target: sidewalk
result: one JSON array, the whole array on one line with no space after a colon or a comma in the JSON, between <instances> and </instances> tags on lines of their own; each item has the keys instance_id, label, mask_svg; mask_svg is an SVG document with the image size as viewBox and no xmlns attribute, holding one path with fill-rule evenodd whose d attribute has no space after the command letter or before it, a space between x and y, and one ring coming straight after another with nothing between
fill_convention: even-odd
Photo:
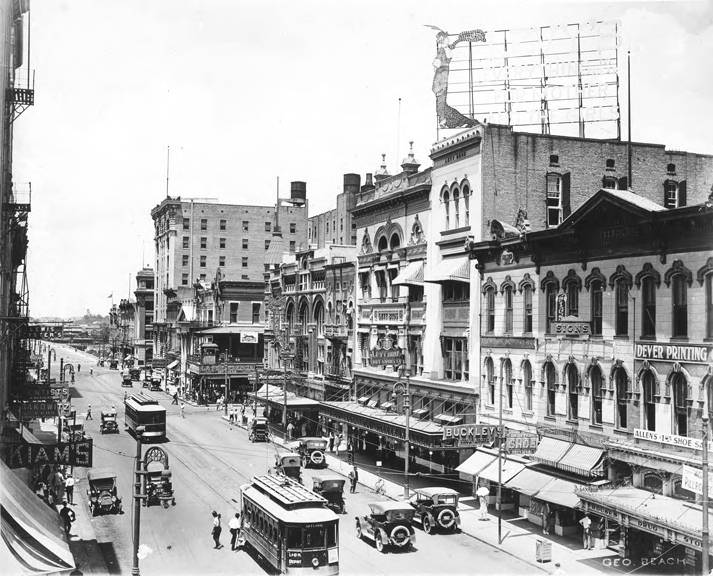
<instances>
[{"instance_id":1,"label":"sidewalk","mask_svg":"<svg viewBox=\"0 0 713 576\"><path fill-rule=\"evenodd\" d=\"M496 514L488 513L488 520L479 520L480 510L470 505L473 497L463 497L458 509L461 517L461 528L463 533L507 554L527 562L540 573L549 574L556 570L555 563L559 563L566 574L588 575L619 572L614 568L606 568L601 559L619 557L614 551L608 549L600 550L582 550L580 544L572 539L551 535L542 535L539 528L523 519L511 518L502 520L502 544L498 544L498 522ZM537 541L541 539L550 542L552 547L552 562L540 563L535 559ZM337 473L347 476L352 467L348 463L328 452L326 456L329 468ZM385 496L394 500L403 500L403 486L387 479L383 479ZM360 484L373 491L379 476L363 468L358 467ZM234 426L248 429L252 417L248 417L246 426L237 421ZM286 442L281 438L273 435L273 442L283 446ZM381 498L374 493L375 500ZM230 420L223 414L222 419Z\"/></svg>"}]
</instances>

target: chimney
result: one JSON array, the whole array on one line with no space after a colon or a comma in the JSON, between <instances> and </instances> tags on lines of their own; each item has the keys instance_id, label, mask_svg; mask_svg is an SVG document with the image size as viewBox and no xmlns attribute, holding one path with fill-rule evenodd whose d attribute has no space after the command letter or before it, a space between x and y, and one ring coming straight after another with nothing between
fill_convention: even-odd
<instances>
[{"instance_id":1,"label":"chimney","mask_svg":"<svg viewBox=\"0 0 713 576\"><path fill-rule=\"evenodd\" d=\"M374 190L375 187L373 183L373 174L371 173L367 173L365 177L365 181L364 185L361 186L361 192L363 193L368 192Z\"/></svg>"}]
</instances>

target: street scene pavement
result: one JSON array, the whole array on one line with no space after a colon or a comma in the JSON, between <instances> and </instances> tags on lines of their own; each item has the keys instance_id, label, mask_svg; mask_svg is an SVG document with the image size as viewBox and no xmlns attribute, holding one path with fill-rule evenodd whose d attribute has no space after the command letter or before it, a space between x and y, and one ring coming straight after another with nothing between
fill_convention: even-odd
<instances>
[{"instance_id":1,"label":"street scene pavement","mask_svg":"<svg viewBox=\"0 0 713 576\"><path fill-rule=\"evenodd\" d=\"M264 573L266 569L259 560L243 551L231 551L227 523L239 507L240 486L258 474L264 474L274 463L275 446L271 443L250 443L246 430L230 424L217 409L186 405L184 419L170 396L162 392L147 392L167 408L167 442L160 444L168 453L177 505L166 508L159 506L141 507L140 568L143 573L191 574ZM86 565L77 567L84 573L102 573L102 569L111 574L130 573L132 553L132 482L136 441L123 427L123 393L138 392L140 384L135 382L133 389L123 388L118 371L98 367L89 355L58 347L58 356L82 367L71 390L72 406L77 412L77 422L84 422L86 431L94 440L94 468L113 468L117 474L119 494L123 500L124 514L90 517L86 498L86 469L74 469L79 481L75 490L75 511L78 517L72 532L73 548L87 545ZM340 519L340 574L470 573L475 563L478 573L491 574L533 573L536 567L510 553L501 551L465 533L428 535L418 530L415 549L410 552L381 554L368 542L355 538L355 516L367 513L369 502L386 499L361 483L356 494L346 494L347 513ZM113 407L117 410L120 433L102 435L99 430L101 410ZM211 534L213 509L223 515L222 549L214 549ZM304 470L304 485L311 486L312 470ZM92 419L85 420L88 405L92 410ZM83 539L96 537L96 543Z\"/></svg>"}]
</instances>

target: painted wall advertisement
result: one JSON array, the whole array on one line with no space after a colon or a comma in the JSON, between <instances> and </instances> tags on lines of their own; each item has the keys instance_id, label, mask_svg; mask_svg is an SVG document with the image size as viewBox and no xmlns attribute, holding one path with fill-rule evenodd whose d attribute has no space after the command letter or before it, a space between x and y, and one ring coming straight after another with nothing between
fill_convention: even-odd
<instances>
[{"instance_id":1,"label":"painted wall advertisement","mask_svg":"<svg viewBox=\"0 0 713 576\"><path fill-rule=\"evenodd\" d=\"M658 432L641 429L634 429L634 439L645 440L672 445L674 446L696 450L702 450L702 440L698 438L685 437L672 434L666 434ZM713 442L709 441L709 450L713 450Z\"/></svg>"}]
</instances>

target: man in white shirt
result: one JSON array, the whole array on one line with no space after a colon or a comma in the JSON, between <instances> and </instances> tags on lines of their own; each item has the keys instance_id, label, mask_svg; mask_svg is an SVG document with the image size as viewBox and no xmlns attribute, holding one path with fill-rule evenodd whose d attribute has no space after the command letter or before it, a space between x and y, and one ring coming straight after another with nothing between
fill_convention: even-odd
<instances>
[{"instance_id":1,"label":"man in white shirt","mask_svg":"<svg viewBox=\"0 0 713 576\"><path fill-rule=\"evenodd\" d=\"M240 514L236 512L233 518L229 522L229 530L231 534L231 550L236 550L236 541L238 537L240 528L240 519L239 521Z\"/></svg>"},{"instance_id":2,"label":"man in white shirt","mask_svg":"<svg viewBox=\"0 0 713 576\"><path fill-rule=\"evenodd\" d=\"M73 500L73 491L75 483L75 480L71 474L68 474L65 480L65 484L66 498L70 505L74 505Z\"/></svg>"},{"instance_id":3,"label":"man in white shirt","mask_svg":"<svg viewBox=\"0 0 713 576\"><path fill-rule=\"evenodd\" d=\"M592 521L586 513L585 515L579 522L582 526L584 531L583 536L583 545L584 549L592 549L591 527Z\"/></svg>"}]
</instances>

